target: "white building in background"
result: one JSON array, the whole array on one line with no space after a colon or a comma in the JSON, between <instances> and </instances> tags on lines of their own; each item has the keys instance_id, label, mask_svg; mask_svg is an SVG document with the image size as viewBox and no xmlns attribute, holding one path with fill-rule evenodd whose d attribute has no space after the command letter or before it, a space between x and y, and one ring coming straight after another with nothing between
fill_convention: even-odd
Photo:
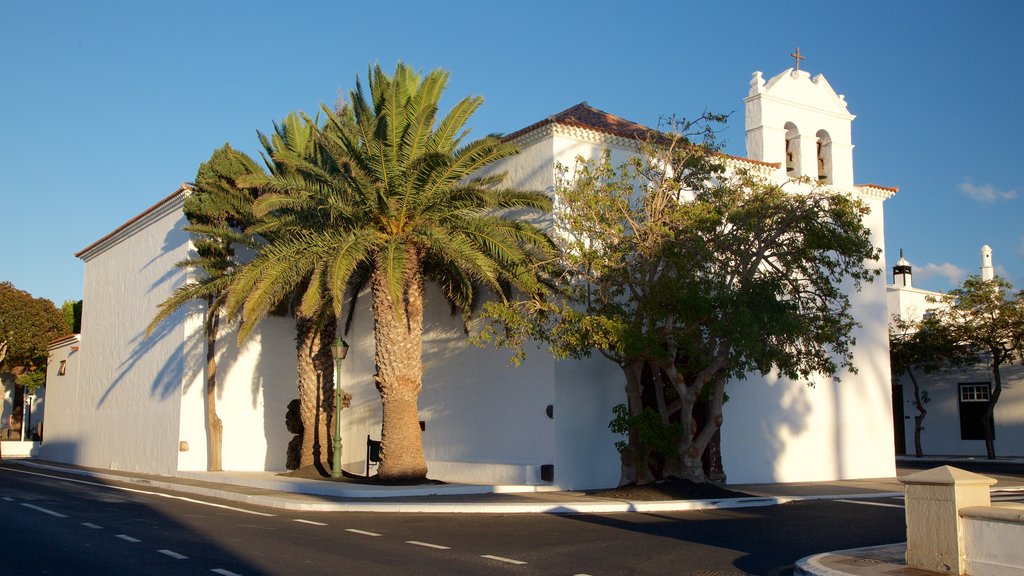
<instances>
[{"instance_id":1,"label":"white building in background","mask_svg":"<svg viewBox=\"0 0 1024 576\"><path fill-rule=\"evenodd\" d=\"M914 372L921 389L930 400L924 404L927 414L924 420L921 443L924 455L987 456L980 417L988 402L993 383L991 369L986 362L966 368L926 374L919 370ZM996 453L1000 456L1024 456L1024 367L1019 364L1005 364L1000 369L1003 386L1002 394L995 408L993 426ZM908 321L919 321L931 310L941 306L943 293L913 288L912 265L902 257L893 268L893 284L887 287L889 315ZM914 416L918 413L914 403L913 384L908 375L893 373L893 412L897 453L914 453ZM986 245L981 248L979 274L984 281L994 279L993 250Z\"/></svg>"},{"instance_id":2,"label":"white building in background","mask_svg":"<svg viewBox=\"0 0 1024 576\"><path fill-rule=\"evenodd\" d=\"M177 313L147 339L143 334L159 303L186 280L186 273L173 266L192 250L181 208L189 186L183 187L78 254L85 261L83 334L77 386L52 385L43 457L91 466L168 474L206 469L207 457L203 406L204 356L200 306ZM612 486L619 480L619 461L608 426L613 405L625 402L622 370L602 358L580 361L557 361L538 349L518 368L508 367L508 352L473 348L436 293L428 292L428 302L437 302L425 312L424 369L420 414L430 477L447 481L541 484L570 489ZM839 384L823 377L814 388L784 379L755 377L729 384L722 440L724 466L730 482L781 482L893 476L894 468L885 286L875 282L852 296L859 324L854 352L858 374L843 373ZM876 246L884 246L883 203L896 189L854 184L850 112L825 79L792 68L768 80L755 72L745 101L748 157L730 160L780 182L803 175L862 199L872 210L865 217ZM220 338L218 410L224 423L224 468L228 470L283 470L289 433L284 429L285 406L296 395L293 327L288 319L270 318L242 348L235 345L235 333L227 331ZM522 152L492 169L506 171L513 186L554 191L557 164L572 165L577 155L596 159L607 148L617 162L634 152L635 136L649 129L582 103L509 135ZM342 413L345 470L364 472L366 437L379 438L381 406L374 384L372 321L367 306L358 313L348 339L352 347L343 366L342 386L353 395L351 407Z\"/></svg>"}]
</instances>

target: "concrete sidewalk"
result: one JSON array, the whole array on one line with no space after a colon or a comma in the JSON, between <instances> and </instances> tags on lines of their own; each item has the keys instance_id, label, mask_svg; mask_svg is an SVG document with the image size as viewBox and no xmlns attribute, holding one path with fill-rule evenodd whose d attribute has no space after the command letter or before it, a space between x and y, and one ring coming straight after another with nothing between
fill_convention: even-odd
<instances>
[{"instance_id":1,"label":"concrete sidewalk","mask_svg":"<svg viewBox=\"0 0 1024 576\"><path fill-rule=\"evenodd\" d=\"M806 500L884 498L902 495L902 485L893 478L815 483L730 485L731 490L748 494L748 497L699 500L634 501L601 497L574 491L559 491L544 487L515 485L437 484L410 486L387 486L295 478L272 472L182 472L172 477L89 468L28 459L7 461L28 473L60 472L94 480L121 482L140 488L156 488L258 506L296 511L321 512L359 511L363 512L596 514L634 512L664 512L766 506Z\"/></svg>"},{"instance_id":2,"label":"concrete sidewalk","mask_svg":"<svg viewBox=\"0 0 1024 576\"><path fill-rule=\"evenodd\" d=\"M906 542L895 544L823 553L815 555L799 560L794 566L794 576L937 576L939 573L907 567L905 562Z\"/></svg>"}]
</instances>

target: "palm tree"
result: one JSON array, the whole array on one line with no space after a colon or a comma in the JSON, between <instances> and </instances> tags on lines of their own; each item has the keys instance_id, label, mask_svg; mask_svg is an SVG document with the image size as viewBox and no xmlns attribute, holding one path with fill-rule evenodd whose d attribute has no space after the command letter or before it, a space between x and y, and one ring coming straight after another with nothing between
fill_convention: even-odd
<instances>
[{"instance_id":1,"label":"palm tree","mask_svg":"<svg viewBox=\"0 0 1024 576\"><path fill-rule=\"evenodd\" d=\"M184 202L184 212L190 223L184 230L192 232L196 255L179 263L179 267L192 270L198 276L180 287L158 307L158 312L146 330L147 337L163 321L176 311L187 304L198 300L204 302L204 333L206 348L205 410L208 430L208 471L221 471L223 424L217 413L216 404L217 371L216 344L226 291L232 274L237 269L233 244L251 244L243 229L251 222L251 196L236 185L236 178L261 170L250 157L226 145L212 154L210 159L199 167L195 186Z\"/></svg>"},{"instance_id":2,"label":"palm tree","mask_svg":"<svg viewBox=\"0 0 1024 576\"><path fill-rule=\"evenodd\" d=\"M435 281L453 308L468 312L477 302L481 286L504 299L515 289L532 295L544 290L545 263L553 260L556 248L546 233L515 216L524 210L549 211L550 199L542 193L500 189L503 175L472 178L473 173L517 151L493 135L464 144L466 122L483 101L478 97L465 98L437 123L438 103L449 74L439 69L422 76L400 62L390 77L376 65L369 73L369 100L358 80L350 106L337 113L324 107L327 125L316 131L317 155L280 154L273 159L290 167L288 174L275 174L256 184L265 191L253 209L274 224L277 236L233 282L227 306L241 313L240 333L247 334L287 293L301 292L299 310L308 315L328 304L338 314L347 293L356 294L361 285L369 284L374 320L376 383L383 405L380 477L386 480L418 480L427 476L417 406L422 384L422 341L425 280Z\"/></svg>"}]
</instances>

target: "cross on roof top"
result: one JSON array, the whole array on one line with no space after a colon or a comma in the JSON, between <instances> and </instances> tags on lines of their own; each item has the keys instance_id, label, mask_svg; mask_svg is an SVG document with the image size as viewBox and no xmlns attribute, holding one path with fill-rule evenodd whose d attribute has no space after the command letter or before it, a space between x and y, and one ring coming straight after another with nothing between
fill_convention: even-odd
<instances>
[{"instance_id":1,"label":"cross on roof top","mask_svg":"<svg viewBox=\"0 0 1024 576\"><path fill-rule=\"evenodd\" d=\"M801 55L799 47L797 47L794 53L790 54L790 57L793 57L795 60L795 68L798 72L800 69L800 61L805 59L805 57Z\"/></svg>"}]
</instances>

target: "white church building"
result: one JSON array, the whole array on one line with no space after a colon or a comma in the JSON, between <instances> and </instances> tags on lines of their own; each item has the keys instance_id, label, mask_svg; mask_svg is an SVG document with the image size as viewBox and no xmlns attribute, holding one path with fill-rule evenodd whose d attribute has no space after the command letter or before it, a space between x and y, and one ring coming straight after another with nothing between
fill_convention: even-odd
<instances>
[{"instance_id":1,"label":"white church building","mask_svg":"<svg viewBox=\"0 0 1024 576\"><path fill-rule=\"evenodd\" d=\"M988 403L993 384L992 368L986 361L969 367L926 373L919 369L914 372L920 388L929 400L923 404L926 410L921 437L922 451L925 456L987 456L981 417ZM995 408L992 426L996 456L1024 456L1024 367L1017 362L1001 366L1002 394ZM901 255L893 269L893 283L887 287L889 314L907 321L919 321L931 310L941 306L942 293L914 287L912 264ZM914 454L914 416L918 414L914 401L913 382L908 375L893 373L893 409L896 449L898 454ZM981 247L979 274L984 281L994 278L993 251L988 245Z\"/></svg>"},{"instance_id":2,"label":"white church building","mask_svg":"<svg viewBox=\"0 0 1024 576\"><path fill-rule=\"evenodd\" d=\"M48 384L46 438L39 457L89 466L166 474L207 469L203 388L205 367L200 304L167 320L148 338L144 333L159 304L188 279L175 265L192 250L182 206L190 187L184 186L77 254L85 262L83 327L73 373ZM621 369L602 358L557 361L541 350L531 352L521 367L509 367L507 351L477 348L467 343L460 322L450 317L446 304L429 292L425 317L423 390L419 406L430 478L453 482L510 483L577 489L614 486L619 478L618 438L608 430L613 406L626 402ZM853 357L858 374L842 373L838 383L822 377L815 387L785 379L756 377L729 383L721 439L724 468L730 483L815 481L895 475L885 282L874 282L852 296L858 327ZM863 200L872 210L864 217L876 246L884 246L883 203L896 189L854 183L851 125L854 117L823 76L791 69L767 80L755 72L745 101L747 157L729 160L780 182L803 175ZM284 423L287 402L297 396L292 320L270 317L241 348L230 330L221 335L217 408L224 425L224 470L284 470L288 439ZM648 129L583 103L510 134L522 152L493 169L507 172L513 186L554 191L557 164L571 165L578 155L595 159L607 148L618 163L634 152L637 133ZM381 406L374 382L372 319L367 310L359 312L348 338L351 348L343 366L342 387L352 395L351 407L342 412L344 470L358 474L366 471L366 437L379 438Z\"/></svg>"}]
</instances>

